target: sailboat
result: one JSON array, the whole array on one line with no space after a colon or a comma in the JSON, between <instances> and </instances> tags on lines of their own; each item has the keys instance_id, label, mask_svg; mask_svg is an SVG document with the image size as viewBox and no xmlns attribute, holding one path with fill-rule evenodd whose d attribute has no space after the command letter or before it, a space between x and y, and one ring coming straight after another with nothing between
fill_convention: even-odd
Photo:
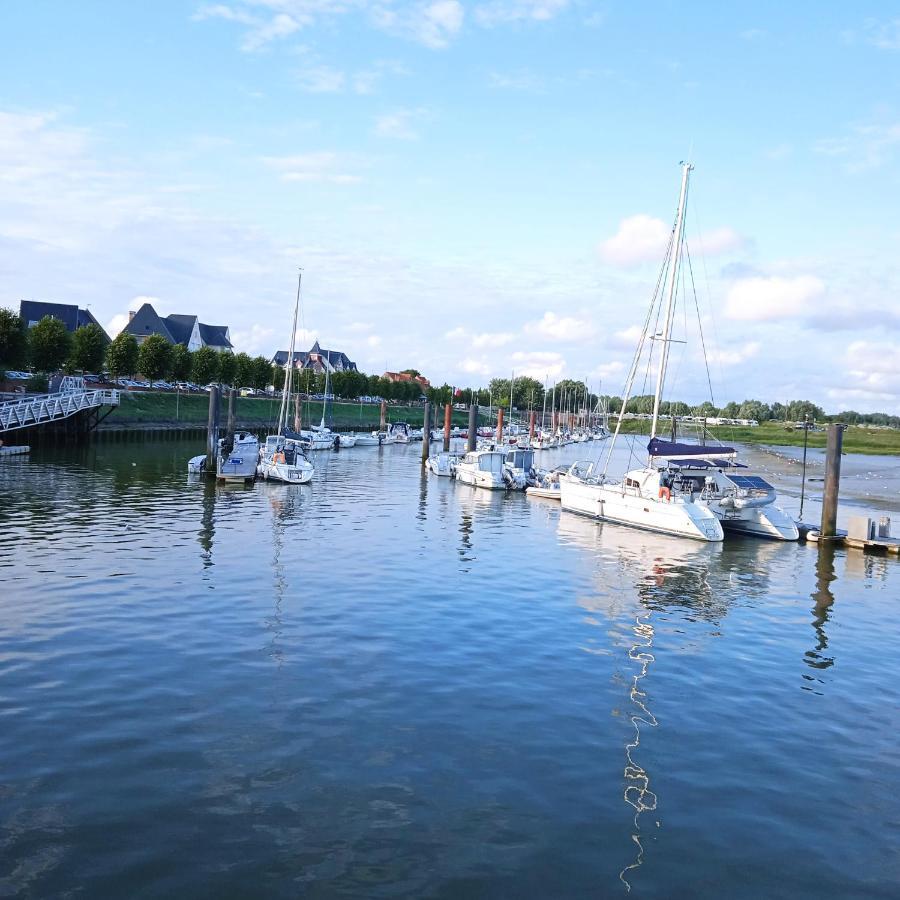
<instances>
[{"instance_id":1,"label":"sailboat","mask_svg":"<svg viewBox=\"0 0 900 900\"><path fill-rule=\"evenodd\" d=\"M723 541L724 533L721 523L707 503L701 502L691 490L674 490L674 478L669 470L656 468L652 455L645 467L628 471L620 481L607 480L606 471L594 472L594 464L576 463L560 480L561 508L600 519L703 541ZM663 333L652 337L661 341L651 429L651 445L656 438L660 403L664 387L671 339L675 292L683 243L684 217L691 164L682 162L681 187L668 264L666 308ZM652 317L648 314L638 348L633 361L623 402L624 412ZM615 434L607 455L607 466L624 418L620 414Z\"/></svg>"},{"instance_id":2,"label":"sailboat","mask_svg":"<svg viewBox=\"0 0 900 900\"><path fill-rule=\"evenodd\" d=\"M290 339L290 346L285 367L285 375L276 434L266 436L265 445L260 449L257 473L262 479L301 484L311 481L315 469L296 442L286 438L287 418L293 377L295 345L302 273L298 277L298 287Z\"/></svg>"}]
</instances>

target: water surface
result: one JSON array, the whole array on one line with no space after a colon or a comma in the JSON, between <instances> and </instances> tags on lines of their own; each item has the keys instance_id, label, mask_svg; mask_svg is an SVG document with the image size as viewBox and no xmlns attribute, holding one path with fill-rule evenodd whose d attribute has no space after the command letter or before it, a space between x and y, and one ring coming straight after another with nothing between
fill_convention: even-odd
<instances>
[{"instance_id":1,"label":"water surface","mask_svg":"<svg viewBox=\"0 0 900 900\"><path fill-rule=\"evenodd\" d=\"M309 486L216 487L183 474L196 442L99 444L84 451L49 452L0 467L0 897L608 897L897 896L900 839L898 730L900 637L894 625L900 584L897 561L747 539L710 547L592 522L521 495L491 494L420 474L418 445L319 454L316 480ZM789 498L797 478L771 465Z\"/></svg>"}]
</instances>

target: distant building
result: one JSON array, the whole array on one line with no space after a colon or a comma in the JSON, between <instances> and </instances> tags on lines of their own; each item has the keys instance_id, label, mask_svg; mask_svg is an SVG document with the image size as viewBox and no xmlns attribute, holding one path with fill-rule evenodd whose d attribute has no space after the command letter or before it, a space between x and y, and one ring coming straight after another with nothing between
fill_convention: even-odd
<instances>
[{"instance_id":1,"label":"distant building","mask_svg":"<svg viewBox=\"0 0 900 900\"><path fill-rule=\"evenodd\" d=\"M357 364L349 359L347 355L341 351L329 350L321 348L317 340L309 351L295 351L293 355L293 365L295 369L308 369L318 373L341 371L358 371ZM273 366L285 367L288 359L288 351L282 350L276 352L271 361Z\"/></svg>"},{"instance_id":2,"label":"distant building","mask_svg":"<svg viewBox=\"0 0 900 900\"><path fill-rule=\"evenodd\" d=\"M215 326L201 323L195 315L172 314L163 318L158 315L150 303L144 303L137 311L129 313L129 322L122 331L134 336L139 344L155 333L160 335L173 344L181 344L192 352L206 345L219 352L233 352L228 326Z\"/></svg>"},{"instance_id":3,"label":"distant building","mask_svg":"<svg viewBox=\"0 0 900 900\"><path fill-rule=\"evenodd\" d=\"M81 309L75 305L46 302L21 300L20 305L20 317L28 328L34 327L44 316L51 316L62 321L68 331L73 332L78 328L91 324L99 325L104 337L108 343L110 338L88 309Z\"/></svg>"},{"instance_id":4,"label":"distant building","mask_svg":"<svg viewBox=\"0 0 900 900\"><path fill-rule=\"evenodd\" d=\"M385 372L382 377L393 383L403 383L416 382L424 391L430 387L430 383L428 379L420 375L416 376L403 372Z\"/></svg>"}]
</instances>

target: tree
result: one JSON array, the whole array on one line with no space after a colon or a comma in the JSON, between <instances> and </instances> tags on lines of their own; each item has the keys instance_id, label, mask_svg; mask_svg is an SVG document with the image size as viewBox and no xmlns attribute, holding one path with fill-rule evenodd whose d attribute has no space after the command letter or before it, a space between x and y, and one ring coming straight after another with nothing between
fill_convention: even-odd
<instances>
[{"instance_id":1,"label":"tree","mask_svg":"<svg viewBox=\"0 0 900 900\"><path fill-rule=\"evenodd\" d=\"M249 385L258 390L266 390L273 382L273 370L270 361L263 356L258 356L252 359L251 380Z\"/></svg>"},{"instance_id":2,"label":"tree","mask_svg":"<svg viewBox=\"0 0 900 900\"><path fill-rule=\"evenodd\" d=\"M138 358L138 371L146 377L152 385L154 381L164 378L169 372L171 360L172 346L168 340L159 334L153 334L146 338L139 347Z\"/></svg>"},{"instance_id":3,"label":"tree","mask_svg":"<svg viewBox=\"0 0 900 900\"><path fill-rule=\"evenodd\" d=\"M59 369L69 357L72 344L72 336L61 320L49 315L43 317L29 332L30 353L33 366L38 372L53 372Z\"/></svg>"},{"instance_id":4,"label":"tree","mask_svg":"<svg viewBox=\"0 0 900 900\"><path fill-rule=\"evenodd\" d=\"M421 377L421 373L419 370L412 368L406 369L401 370L401 374L406 374L410 375L414 378Z\"/></svg>"},{"instance_id":5,"label":"tree","mask_svg":"<svg viewBox=\"0 0 900 900\"><path fill-rule=\"evenodd\" d=\"M27 365L28 343L26 332L21 317L10 309L0 308L0 364L10 369L22 369Z\"/></svg>"},{"instance_id":6,"label":"tree","mask_svg":"<svg viewBox=\"0 0 900 900\"><path fill-rule=\"evenodd\" d=\"M72 337L72 348L68 364L74 370L93 373L99 372L103 365L107 340L99 325L92 323L84 326L77 328Z\"/></svg>"},{"instance_id":7,"label":"tree","mask_svg":"<svg viewBox=\"0 0 900 900\"><path fill-rule=\"evenodd\" d=\"M192 354L184 344L175 344L172 349L170 363L171 377L177 381L185 381L190 378L192 366Z\"/></svg>"},{"instance_id":8,"label":"tree","mask_svg":"<svg viewBox=\"0 0 900 900\"><path fill-rule=\"evenodd\" d=\"M280 366L271 366L271 383L275 390L279 391L283 389L286 373L284 368ZM295 378L293 384L295 392L299 386Z\"/></svg>"},{"instance_id":9,"label":"tree","mask_svg":"<svg viewBox=\"0 0 900 900\"><path fill-rule=\"evenodd\" d=\"M106 366L109 373L113 378L133 375L137 369L138 347L135 337L128 333L122 332L110 343L106 350Z\"/></svg>"},{"instance_id":10,"label":"tree","mask_svg":"<svg viewBox=\"0 0 900 900\"><path fill-rule=\"evenodd\" d=\"M748 399L741 404L739 411L739 418L753 420L759 422L763 422L771 419L771 410L769 406L761 401Z\"/></svg>"},{"instance_id":11,"label":"tree","mask_svg":"<svg viewBox=\"0 0 900 900\"><path fill-rule=\"evenodd\" d=\"M239 370L238 357L229 352L220 352L218 362L218 380L224 385L235 387L244 387L249 386L249 381L244 378L243 373ZM246 354L239 355L246 357Z\"/></svg>"},{"instance_id":12,"label":"tree","mask_svg":"<svg viewBox=\"0 0 900 900\"><path fill-rule=\"evenodd\" d=\"M698 406L694 411L695 416L703 418L710 418L718 416L718 410L711 401L707 400Z\"/></svg>"},{"instance_id":13,"label":"tree","mask_svg":"<svg viewBox=\"0 0 900 900\"><path fill-rule=\"evenodd\" d=\"M192 364L192 381L199 385L204 386L209 383L215 382L218 378L219 353L210 347L204 346L193 353Z\"/></svg>"},{"instance_id":14,"label":"tree","mask_svg":"<svg viewBox=\"0 0 900 900\"><path fill-rule=\"evenodd\" d=\"M237 384L241 387L248 387L252 386L253 376L253 362L251 358L248 354L242 352L233 357L235 368L234 375Z\"/></svg>"}]
</instances>

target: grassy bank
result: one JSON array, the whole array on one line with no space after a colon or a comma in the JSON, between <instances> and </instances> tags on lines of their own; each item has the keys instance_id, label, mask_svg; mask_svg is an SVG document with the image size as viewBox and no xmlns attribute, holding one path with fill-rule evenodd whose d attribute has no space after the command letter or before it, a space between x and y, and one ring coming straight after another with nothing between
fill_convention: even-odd
<instances>
[{"instance_id":1,"label":"grassy bank","mask_svg":"<svg viewBox=\"0 0 900 900\"><path fill-rule=\"evenodd\" d=\"M721 426L707 429L724 443L739 442L775 446L803 446L804 436L803 431L787 430L782 423L767 422L755 427ZM875 455L900 455L900 429L874 429L863 426L849 426L844 433L843 444L844 452ZM623 433L648 434L650 422L641 420L623 422ZM809 432L808 444L810 448L824 449L826 444L826 432ZM694 440L695 430L684 431L689 440Z\"/></svg>"},{"instance_id":2,"label":"grassy bank","mask_svg":"<svg viewBox=\"0 0 900 900\"><path fill-rule=\"evenodd\" d=\"M145 425L201 425L207 422L209 405L208 394L177 394L164 392L123 392L120 405L103 423L110 426ZM261 398L237 397L235 409L236 423L245 426L273 426L278 418L280 398ZM379 426L380 410L379 405L335 402L333 406L333 426L342 429L372 430ZM423 424L423 408L388 404L387 411L388 421L405 421L417 427ZM302 420L304 425L320 423L324 404L320 402L304 402L302 406ZM465 427L468 423L468 412L455 410L452 424ZM227 410L227 400L222 400L220 419L224 421ZM439 425L443 424L443 409L439 414Z\"/></svg>"}]
</instances>

